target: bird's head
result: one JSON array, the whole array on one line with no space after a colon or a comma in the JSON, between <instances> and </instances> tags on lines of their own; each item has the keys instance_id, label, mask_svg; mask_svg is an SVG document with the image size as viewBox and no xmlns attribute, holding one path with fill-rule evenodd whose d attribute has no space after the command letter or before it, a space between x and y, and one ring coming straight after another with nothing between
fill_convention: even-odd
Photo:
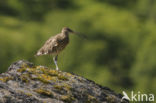
<instances>
[{"instance_id":1,"label":"bird's head","mask_svg":"<svg viewBox=\"0 0 156 103\"><path fill-rule=\"evenodd\" d=\"M63 27L62 29L62 33L68 34L69 33L75 34L82 38L86 39L86 36L78 32L76 32L67 27Z\"/></svg>"},{"instance_id":2,"label":"bird's head","mask_svg":"<svg viewBox=\"0 0 156 103\"><path fill-rule=\"evenodd\" d=\"M63 27L62 32L63 33L74 33L74 31L67 27Z\"/></svg>"}]
</instances>

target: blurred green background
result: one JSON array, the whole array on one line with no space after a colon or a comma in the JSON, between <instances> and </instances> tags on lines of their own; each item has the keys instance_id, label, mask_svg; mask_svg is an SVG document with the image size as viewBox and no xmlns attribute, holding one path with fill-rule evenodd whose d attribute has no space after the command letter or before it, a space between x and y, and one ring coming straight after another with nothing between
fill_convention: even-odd
<instances>
[{"instance_id":1,"label":"blurred green background","mask_svg":"<svg viewBox=\"0 0 156 103\"><path fill-rule=\"evenodd\" d=\"M59 55L58 64L62 71L72 72L92 80L104 86L108 86L116 91L121 93L123 90L129 92L133 90L136 94L139 90L142 93L156 93L156 1L154 0L81 0L0 0L0 68L1 66L0 72L5 72L10 64L20 59L24 59L33 62L37 65L45 65L49 67L56 68L50 56L33 57L36 52L44 43L49 37L58 33L61 32L62 27L67 26L74 30L83 33L89 38L84 40L74 35L70 35L70 43L63 52Z\"/></svg>"}]
</instances>

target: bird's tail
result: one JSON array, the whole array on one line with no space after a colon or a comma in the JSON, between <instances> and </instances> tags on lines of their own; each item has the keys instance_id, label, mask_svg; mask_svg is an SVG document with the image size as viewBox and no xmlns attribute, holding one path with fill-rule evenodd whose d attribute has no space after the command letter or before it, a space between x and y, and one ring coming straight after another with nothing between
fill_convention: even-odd
<instances>
[{"instance_id":1,"label":"bird's tail","mask_svg":"<svg viewBox=\"0 0 156 103\"><path fill-rule=\"evenodd\" d=\"M34 55L35 57L43 55L45 55L39 51Z\"/></svg>"},{"instance_id":2,"label":"bird's tail","mask_svg":"<svg viewBox=\"0 0 156 103\"><path fill-rule=\"evenodd\" d=\"M39 54L38 52L34 55L35 57L39 56Z\"/></svg>"}]
</instances>

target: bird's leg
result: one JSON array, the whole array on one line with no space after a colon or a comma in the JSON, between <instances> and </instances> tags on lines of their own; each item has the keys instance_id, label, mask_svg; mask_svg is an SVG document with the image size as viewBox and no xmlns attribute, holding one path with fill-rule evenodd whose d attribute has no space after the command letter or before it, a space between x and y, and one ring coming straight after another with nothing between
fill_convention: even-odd
<instances>
[{"instance_id":1,"label":"bird's leg","mask_svg":"<svg viewBox=\"0 0 156 103\"><path fill-rule=\"evenodd\" d=\"M53 56L53 60L55 64L56 68L56 70L59 70L57 63L57 60L58 56L57 54L54 58Z\"/></svg>"}]
</instances>

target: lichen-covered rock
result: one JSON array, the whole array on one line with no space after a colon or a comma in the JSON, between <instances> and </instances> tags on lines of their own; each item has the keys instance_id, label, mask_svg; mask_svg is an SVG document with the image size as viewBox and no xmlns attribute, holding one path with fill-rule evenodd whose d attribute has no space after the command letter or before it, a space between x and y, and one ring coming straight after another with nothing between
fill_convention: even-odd
<instances>
[{"instance_id":1,"label":"lichen-covered rock","mask_svg":"<svg viewBox=\"0 0 156 103\"><path fill-rule=\"evenodd\" d=\"M0 103L126 103L128 102L124 101L121 102L121 95L117 94L108 88L107 87L103 87L94 83L95 82L86 79L77 75L65 72L59 71L54 70L43 66L36 66L29 62L22 60L12 64L9 68L7 72L5 73L0 74Z\"/></svg>"}]
</instances>

